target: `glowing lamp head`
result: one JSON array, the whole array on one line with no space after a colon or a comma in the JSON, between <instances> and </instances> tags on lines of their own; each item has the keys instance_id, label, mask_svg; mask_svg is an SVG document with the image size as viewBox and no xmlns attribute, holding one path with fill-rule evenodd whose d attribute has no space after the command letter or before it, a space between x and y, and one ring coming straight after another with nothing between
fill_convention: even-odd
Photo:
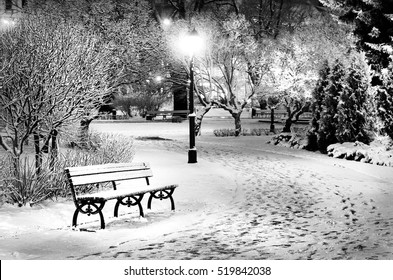
<instances>
[{"instance_id":1,"label":"glowing lamp head","mask_svg":"<svg viewBox=\"0 0 393 280\"><path fill-rule=\"evenodd\" d=\"M204 43L202 38L194 28L194 29L181 37L180 42L180 48L182 52L190 56L193 56L198 53L202 51L204 47Z\"/></svg>"},{"instance_id":2,"label":"glowing lamp head","mask_svg":"<svg viewBox=\"0 0 393 280\"><path fill-rule=\"evenodd\" d=\"M171 20L167 18L166 18L162 20L162 24L165 26L170 26L171 24Z\"/></svg>"},{"instance_id":3,"label":"glowing lamp head","mask_svg":"<svg viewBox=\"0 0 393 280\"><path fill-rule=\"evenodd\" d=\"M7 28L12 27L15 25L15 21L11 19L6 18L2 18L0 21L0 23L2 26Z\"/></svg>"}]
</instances>

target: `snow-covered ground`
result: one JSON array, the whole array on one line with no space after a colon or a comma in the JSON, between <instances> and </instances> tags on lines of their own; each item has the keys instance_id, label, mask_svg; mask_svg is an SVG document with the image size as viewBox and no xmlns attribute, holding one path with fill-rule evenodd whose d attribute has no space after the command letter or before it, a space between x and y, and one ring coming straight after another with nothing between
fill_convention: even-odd
<instances>
[{"instance_id":1,"label":"snow-covered ground","mask_svg":"<svg viewBox=\"0 0 393 280\"><path fill-rule=\"evenodd\" d=\"M152 183L162 184L175 183L181 185L174 193L176 212L170 212L169 201L153 201L152 210L146 211L146 218L139 218L137 209L123 208L119 218L113 218L113 202L105 206L104 213L107 223L106 230L100 230L97 217L93 216L84 220L78 231L70 228L74 206L72 201L47 202L33 208L22 208L6 205L0 208L0 259L287 259L393 259L393 173L391 168L331 158L326 156L301 150L293 150L266 144L267 136L258 136L218 138L212 135L213 128L233 128L232 120L210 120L203 124L202 136L197 138L198 164L187 164L188 123L143 122L139 123L99 122L93 123L93 129L99 131L116 132L134 136L157 136L173 140L135 140L137 148L135 160L150 162L154 175ZM244 120L245 128L262 126L255 120Z\"/></svg>"}]
</instances>

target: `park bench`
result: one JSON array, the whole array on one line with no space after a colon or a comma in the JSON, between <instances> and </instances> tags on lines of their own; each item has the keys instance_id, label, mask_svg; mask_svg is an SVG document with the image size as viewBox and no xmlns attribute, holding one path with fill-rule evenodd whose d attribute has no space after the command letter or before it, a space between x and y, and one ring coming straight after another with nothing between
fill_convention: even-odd
<instances>
[{"instance_id":1,"label":"park bench","mask_svg":"<svg viewBox=\"0 0 393 280\"><path fill-rule=\"evenodd\" d=\"M157 116L162 116L164 120L165 119L169 116L173 117L176 116L182 116L186 117L189 113L189 110L175 110L171 111L147 111L146 114L146 120L155 120L153 119Z\"/></svg>"},{"instance_id":2,"label":"park bench","mask_svg":"<svg viewBox=\"0 0 393 280\"><path fill-rule=\"evenodd\" d=\"M76 227L79 212L88 216L97 214L99 215L102 229L106 228L102 211L106 202L113 199L117 200L114 209L114 216L118 218L118 210L120 205L129 206L138 206L140 216L144 217L143 208L141 202L146 193L150 194L146 208L151 209L152 199L169 199L171 203L171 210L175 210L174 201L172 195L175 189L179 185L151 186L148 179L153 176L151 169L147 163L116 163L112 164L107 164L78 167L70 167L65 169L65 171L76 209L73 216L72 222L72 226ZM143 183L131 185L129 180L142 179ZM92 186L93 192L86 193L80 192L90 186ZM106 189L102 186L108 183L112 188ZM132 182L139 183L137 180ZM122 184L118 184L121 180Z\"/></svg>"},{"instance_id":3,"label":"park bench","mask_svg":"<svg viewBox=\"0 0 393 280\"><path fill-rule=\"evenodd\" d=\"M299 124L303 123L301 124L306 124L310 123L310 122L312 118L312 113L310 112L305 112L301 114L298 119L297 123ZM282 116L281 121L284 122L285 122L286 118L287 118L287 114L286 114Z\"/></svg>"},{"instance_id":4,"label":"park bench","mask_svg":"<svg viewBox=\"0 0 393 280\"><path fill-rule=\"evenodd\" d=\"M254 113L254 117L256 117L260 118L260 121L265 122L270 122L271 118L271 111L267 109L268 110L256 110ZM287 117L287 112L284 110L275 110L274 112L274 116L275 122L285 122L285 121ZM298 120L297 123L301 124L299 123L307 124L311 121L312 117L312 113L310 112L305 112L300 115Z\"/></svg>"},{"instance_id":5,"label":"park bench","mask_svg":"<svg viewBox=\"0 0 393 280\"><path fill-rule=\"evenodd\" d=\"M254 113L253 117L258 118L262 121L270 122L271 118L271 110L267 109L262 110L260 109L254 109ZM282 110L275 110L274 112L274 116L275 122L282 122L282 120L286 117L287 113L286 111Z\"/></svg>"}]
</instances>

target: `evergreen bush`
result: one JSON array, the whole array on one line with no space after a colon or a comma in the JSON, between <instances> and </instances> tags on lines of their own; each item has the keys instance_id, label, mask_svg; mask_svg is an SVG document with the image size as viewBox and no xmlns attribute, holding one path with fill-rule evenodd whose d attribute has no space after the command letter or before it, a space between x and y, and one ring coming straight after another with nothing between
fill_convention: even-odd
<instances>
[{"instance_id":1,"label":"evergreen bush","mask_svg":"<svg viewBox=\"0 0 393 280\"><path fill-rule=\"evenodd\" d=\"M323 65L320 71L320 78L313 92L312 117L310 129L308 133L308 144L307 149L312 150L319 150L325 153L328 146L335 143L360 141L368 144L370 140L367 130L367 110L369 106L368 89L368 82L367 75L361 65L358 61L353 61L349 66L345 67L340 61L336 60L331 68L327 61Z\"/></svg>"},{"instance_id":2,"label":"evergreen bush","mask_svg":"<svg viewBox=\"0 0 393 280\"><path fill-rule=\"evenodd\" d=\"M329 83L329 76L331 70L327 60L325 61L321 68L319 73L319 77L320 77L312 94L313 99L311 107L312 117L310 124L310 129L307 134L308 142L307 149L315 151L319 149L318 140L318 134L320 130L319 127L321 116L323 109L324 98L326 89Z\"/></svg>"},{"instance_id":3,"label":"evergreen bush","mask_svg":"<svg viewBox=\"0 0 393 280\"><path fill-rule=\"evenodd\" d=\"M376 88L375 101L377 109L377 113L382 123L382 127L381 132L386 134L393 140L393 75L392 77L393 69L393 61L391 61L389 66L382 74L382 85Z\"/></svg>"},{"instance_id":4,"label":"evergreen bush","mask_svg":"<svg viewBox=\"0 0 393 280\"><path fill-rule=\"evenodd\" d=\"M341 0L339 1L320 1L324 4L336 11L340 11L341 15L339 17L342 21L353 23L355 37L357 47L364 52L370 69L370 85L374 93L372 108L369 113L373 114L370 124L380 133L385 134L393 139L393 44L392 29L393 31L392 2L387 0Z\"/></svg>"},{"instance_id":5,"label":"evergreen bush","mask_svg":"<svg viewBox=\"0 0 393 280\"><path fill-rule=\"evenodd\" d=\"M370 139L369 140L368 134L365 129L366 125L366 108L368 99L367 96L367 79L363 76L360 69L356 69L356 65L352 65L355 66L350 71L346 78L346 84L340 96L337 108L337 126L336 135L338 142L342 143L345 142L350 142L359 141L368 144Z\"/></svg>"}]
</instances>

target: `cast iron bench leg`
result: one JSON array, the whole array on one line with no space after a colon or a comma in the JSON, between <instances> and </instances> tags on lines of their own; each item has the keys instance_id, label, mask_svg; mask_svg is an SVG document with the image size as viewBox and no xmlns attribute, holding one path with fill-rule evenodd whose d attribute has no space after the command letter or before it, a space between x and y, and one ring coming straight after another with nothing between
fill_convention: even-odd
<instances>
[{"instance_id":1,"label":"cast iron bench leg","mask_svg":"<svg viewBox=\"0 0 393 280\"><path fill-rule=\"evenodd\" d=\"M77 226L77 220L79 212L83 214L87 214L88 216L92 215L99 214L100 217L101 229L105 229L105 223L103 215L101 210L102 210L105 204L105 201L101 202L97 202L101 204L98 207L95 202L84 202L79 205L75 211L73 217L72 226L75 227ZM83 209L86 205L87 207L88 208L84 209ZM94 209L91 208L93 207Z\"/></svg>"},{"instance_id":2,"label":"cast iron bench leg","mask_svg":"<svg viewBox=\"0 0 393 280\"><path fill-rule=\"evenodd\" d=\"M144 217L144 214L143 209L141 203L142 197L143 199L144 194L139 194L141 195L136 195L119 198L117 200L114 210L114 217L118 217L118 209L120 205L120 204L129 207L133 206L138 205L141 218L142 217Z\"/></svg>"},{"instance_id":3,"label":"cast iron bench leg","mask_svg":"<svg viewBox=\"0 0 393 280\"><path fill-rule=\"evenodd\" d=\"M160 200L169 198L171 202L171 210L175 210L175 206L174 201L172 195L174 191L174 187L173 189L155 191L151 192L150 191L150 196L148 200L148 206L147 204L148 209L151 209L151 203L153 198L160 199Z\"/></svg>"}]
</instances>

